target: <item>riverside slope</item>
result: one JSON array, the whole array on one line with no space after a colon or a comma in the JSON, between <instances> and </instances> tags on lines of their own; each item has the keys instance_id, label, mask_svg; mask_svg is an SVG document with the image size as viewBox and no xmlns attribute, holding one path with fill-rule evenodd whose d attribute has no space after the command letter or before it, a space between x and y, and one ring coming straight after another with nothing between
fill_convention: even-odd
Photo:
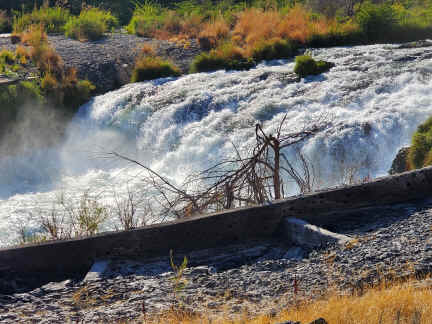
<instances>
[{"instance_id":1,"label":"riverside slope","mask_svg":"<svg viewBox=\"0 0 432 324\"><path fill-rule=\"evenodd\" d=\"M353 237L352 244L342 247L333 244L321 250L309 251L301 247L288 246L279 240L263 240L188 253L189 266L184 275L188 283L180 295L180 299L185 307L199 313L203 311L232 314L247 310L248 314L265 313L272 314L281 309L288 307L293 302L294 278L298 283L299 291L295 298L317 298L329 288L335 288L349 293L367 283L378 279L381 271L394 270L399 276L430 273L432 258L432 200L426 200L415 203L359 209L352 211L363 219L370 219L365 223L348 222L335 224L331 230ZM129 260L115 259L101 264L100 275L81 280L69 280L58 283L51 283L32 291L0 296L0 322L5 323L62 323L69 321L76 323L114 322L121 320L143 320L145 314L155 314L177 304L173 291L172 272L169 265L169 258L166 256L150 260ZM176 263L180 262L183 255L180 251L176 256ZM421 283L430 286L430 281L426 280Z\"/></svg>"}]
</instances>

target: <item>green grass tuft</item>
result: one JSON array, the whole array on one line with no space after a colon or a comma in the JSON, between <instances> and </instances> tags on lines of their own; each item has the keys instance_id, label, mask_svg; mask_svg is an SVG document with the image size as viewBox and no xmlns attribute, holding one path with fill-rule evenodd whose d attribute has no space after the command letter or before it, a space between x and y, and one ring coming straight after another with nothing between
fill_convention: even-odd
<instances>
[{"instance_id":1,"label":"green grass tuft","mask_svg":"<svg viewBox=\"0 0 432 324\"><path fill-rule=\"evenodd\" d=\"M137 60L135 67L132 73L131 81L132 83L150 80L167 77L175 77L181 74L179 69L171 63L159 57L151 57L144 57Z\"/></svg>"},{"instance_id":2,"label":"green grass tuft","mask_svg":"<svg viewBox=\"0 0 432 324\"><path fill-rule=\"evenodd\" d=\"M82 41L91 41L98 40L104 37L104 34L108 31L112 30L118 26L118 20L110 12L106 11L96 8L91 8L89 9L84 9L78 17L71 17L65 26L65 32L66 36Z\"/></svg>"},{"instance_id":3,"label":"green grass tuft","mask_svg":"<svg viewBox=\"0 0 432 324\"><path fill-rule=\"evenodd\" d=\"M288 40L277 39L275 40L263 41L257 44L252 50L251 57L257 62L264 60L281 59L285 59L289 58L293 56L296 50L294 45Z\"/></svg>"},{"instance_id":4,"label":"green grass tuft","mask_svg":"<svg viewBox=\"0 0 432 324\"><path fill-rule=\"evenodd\" d=\"M191 73L202 72L209 72L223 69L228 70L246 70L251 68L255 66L255 62L251 59L246 57L245 56L240 48L236 47L229 43L227 43L207 53L203 53L197 56L192 63L190 71Z\"/></svg>"}]
</instances>

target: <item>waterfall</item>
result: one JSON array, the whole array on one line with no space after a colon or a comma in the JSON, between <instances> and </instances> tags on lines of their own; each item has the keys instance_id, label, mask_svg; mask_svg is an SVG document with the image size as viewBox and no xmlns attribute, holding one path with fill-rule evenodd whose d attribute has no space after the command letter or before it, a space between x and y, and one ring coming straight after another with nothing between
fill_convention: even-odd
<instances>
[{"instance_id":1,"label":"waterfall","mask_svg":"<svg viewBox=\"0 0 432 324\"><path fill-rule=\"evenodd\" d=\"M188 174L203 169L234 154L233 144L241 150L246 150L255 144L255 123L260 122L267 133L274 132L285 115L287 131L297 131L323 117L329 121L327 127L300 145L300 149L314 165L321 186L335 186L354 171L360 177L374 177L386 174L399 148L409 144L416 127L432 114L432 60L432 47L416 48L400 48L396 44L316 49L312 51L315 58L334 62L337 66L323 75L308 77L297 83L292 76L294 65L293 60L266 62L249 71L202 73L127 85L120 89L94 98L80 109L67 131L67 137L62 145L16 157L0 158L0 245L7 245L17 238L14 229L25 220L30 226L37 226L37 208L49 208L60 192L67 192L73 200L86 190L97 192L101 199L109 203L113 192L123 192L140 186L139 177L140 168L105 156L107 152L115 151L137 159L179 185ZM293 186L291 193L295 194L297 189ZM109 221L105 228L113 228ZM293 156L289 150L285 154Z\"/></svg>"}]
</instances>

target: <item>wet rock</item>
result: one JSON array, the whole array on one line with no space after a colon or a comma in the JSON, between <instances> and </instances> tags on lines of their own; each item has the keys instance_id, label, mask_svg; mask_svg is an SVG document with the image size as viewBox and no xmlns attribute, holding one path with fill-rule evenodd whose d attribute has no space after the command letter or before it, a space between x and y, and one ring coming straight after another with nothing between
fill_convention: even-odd
<instances>
[{"instance_id":1,"label":"wet rock","mask_svg":"<svg viewBox=\"0 0 432 324\"><path fill-rule=\"evenodd\" d=\"M407 160L408 155L409 151L409 147L402 147L398 152L395 158L392 163L392 165L389 171L389 174L392 175L405 172L406 171L408 171Z\"/></svg>"},{"instance_id":2,"label":"wet rock","mask_svg":"<svg viewBox=\"0 0 432 324\"><path fill-rule=\"evenodd\" d=\"M416 41L402 44L397 47L399 49L404 49L419 48L428 47L432 47L432 41L426 40L419 40L421 41Z\"/></svg>"}]
</instances>

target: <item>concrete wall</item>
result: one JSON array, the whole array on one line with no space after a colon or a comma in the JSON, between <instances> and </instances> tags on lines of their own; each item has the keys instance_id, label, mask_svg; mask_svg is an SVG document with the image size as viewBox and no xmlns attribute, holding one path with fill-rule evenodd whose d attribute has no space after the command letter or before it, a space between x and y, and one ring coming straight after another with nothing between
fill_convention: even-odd
<instances>
[{"instance_id":1,"label":"concrete wall","mask_svg":"<svg viewBox=\"0 0 432 324\"><path fill-rule=\"evenodd\" d=\"M278 201L266 206L239 209L195 217L174 222L150 226L125 232L107 233L88 238L60 241L30 246L0 250L0 273L35 274L55 276L57 273L63 276L88 270L94 260L119 255L127 257L136 255L145 256L168 255L170 249L194 249L224 245L228 243L273 235L278 229L284 216L294 217L303 219L310 223L326 227L344 218L349 210L369 206L395 203L432 196L432 168L426 168L421 170L379 179L369 183L334 189Z\"/></svg>"}]
</instances>

